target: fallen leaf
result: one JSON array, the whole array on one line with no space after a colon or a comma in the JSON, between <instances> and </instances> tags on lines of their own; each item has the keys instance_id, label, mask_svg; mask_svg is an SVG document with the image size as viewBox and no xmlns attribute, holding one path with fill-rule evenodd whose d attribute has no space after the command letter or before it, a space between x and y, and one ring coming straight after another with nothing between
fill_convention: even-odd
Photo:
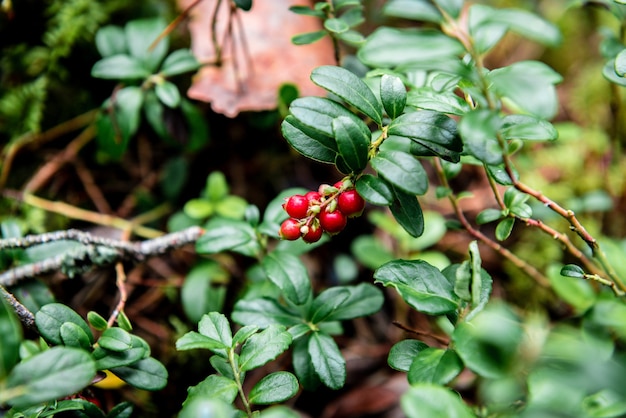
<instances>
[{"instance_id":1,"label":"fallen leaf","mask_svg":"<svg viewBox=\"0 0 626 418\"><path fill-rule=\"evenodd\" d=\"M230 1L222 1L217 14L216 32L218 44L222 44L222 62L220 66L210 65L202 68L194 78L193 83L188 92L190 98L211 103L212 110L232 118L242 111L258 111L276 109L278 90L283 83L291 83L297 86L302 96L323 95L324 91L311 82L309 76L315 67L334 63L332 41L327 37L311 45L298 46L291 43L291 36L322 29L321 21L314 17L298 15L288 10L290 6L304 3L296 0L255 0L249 12L237 11L238 17L230 21L231 27L229 32L229 13ZM192 42L191 48L196 57L203 63L215 63L216 53L212 38L212 20L217 0L203 0L191 10L189 26ZM179 0L180 7L184 10L195 0Z\"/></svg>"}]
</instances>

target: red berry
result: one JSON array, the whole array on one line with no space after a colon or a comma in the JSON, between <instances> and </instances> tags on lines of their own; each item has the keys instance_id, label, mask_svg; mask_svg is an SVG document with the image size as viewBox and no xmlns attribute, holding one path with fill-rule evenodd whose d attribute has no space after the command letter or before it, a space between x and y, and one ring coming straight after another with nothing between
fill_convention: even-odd
<instances>
[{"instance_id":1,"label":"red berry","mask_svg":"<svg viewBox=\"0 0 626 418\"><path fill-rule=\"evenodd\" d=\"M309 205L309 201L305 196L297 194L289 197L283 205L283 207L289 216L296 219L301 219L306 217Z\"/></svg>"},{"instance_id":2,"label":"red berry","mask_svg":"<svg viewBox=\"0 0 626 418\"><path fill-rule=\"evenodd\" d=\"M330 212L325 209L319 215L319 219L321 227L326 231L332 234L337 233L344 229L347 223L347 218L341 211L337 210Z\"/></svg>"},{"instance_id":3,"label":"red berry","mask_svg":"<svg viewBox=\"0 0 626 418\"><path fill-rule=\"evenodd\" d=\"M310 203L313 202L320 202L322 197L320 193L316 191L309 191L304 195Z\"/></svg>"},{"instance_id":4,"label":"red berry","mask_svg":"<svg viewBox=\"0 0 626 418\"><path fill-rule=\"evenodd\" d=\"M337 201L338 207L341 212L348 217L353 217L358 216L362 213L365 206L365 202L363 198L358 194L356 190L352 189L346 191L342 193L338 196Z\"/></svg>"},{"instance_id":5,"label":"red berry","mask_svg":"<svg viewBox=\"0 0 626 418\"><path fill-rule=\"evenodd\" d=\"M301 226L299 221L293 218L289 218L282 223L279 231L279 235L282 239L291 240L295 240L301 237L301 229L300 231Z\"/></svg>"},{"instance_id":6,"label":"red berry","mask_svg":"<svg viewBox=\"0 0 626 418\"><path fill-rule=\"evenodd\" d=\"M303 234L302 238L305 242L309 243L313 243L319 241L321 238L323 233L323 229L322 228L319 224L313 223L308 227L308 231L307 232Z\"/></svg>"},{"instance_id":7,"label":"red berry","mask_svg":"<svg viewBox=\"0 0 626 418\"><path fill-rule=\"evenodd\" d=\"M337 182L332 186L338 189L342 189L341 188L343 185L343 181L339 181Z\"/></svg>"}]
</instances>

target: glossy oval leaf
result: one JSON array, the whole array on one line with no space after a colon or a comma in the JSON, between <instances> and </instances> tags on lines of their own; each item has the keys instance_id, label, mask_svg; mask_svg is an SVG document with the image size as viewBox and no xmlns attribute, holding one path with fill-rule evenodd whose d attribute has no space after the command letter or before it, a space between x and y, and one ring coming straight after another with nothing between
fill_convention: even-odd
<instances>
[{"instance_id":1,"label":"glossy oval leaf","mask_svg":"<svg viewBox=\"0 0 626 418\"><path fill-rule=\"evenodd\" d=\"M316 297L308 310L308 319L311 323L316 324L324 320L347 299L350 297L350 291L344 287L335 287L337 286L330 288L323 291Z\"/></svg>"},{"instance_id":2,"label":"glossy oval leaf","mask_svg":"<svg viewBox=\"0 0 626 418\"><path fill-rule=\"evenodd\" d=\"M465 145L467 152L486 164L493 165L499 165L502 161L502 155L503 151L498 142L497 138L497 134L502 122L498 114L486 109L479 109L466 114L461 120L459 124L459 132Z\"/></svg>"},{"instance_id":3,"label":"glossy oval leaf","mask_svg":"<svg viewBox=\"0 0 626 418\"><path fill-rule=\"evenodd\" d=\"M309 32L296 35L291 38L291 42L295 45L306 45L311 44L320 40L329 34L326 30L320 30L318 31Z\"/></svg>"},{"instance_id":4,"label":"glossy oval leaf","mask_svg":"<svg viewBox=\"0 0 626 418\"><path fill-rule=\"evenodd\" d=\"M334 163L337 155L337 146L334 138L319 133L310 128L305 125L292 115L288 115L283 121L281 125L281 131L283 136L287 141L291 147L304 156L316 161L328 163Z\"/></svg>"},{"instance_id":5,"label":"glossy oval leaf","mask_svg":"<svg viewBox=\"0 0 626 418\"><path fill-rule=\"evenodd\" d=\"M361 172L366 166L368 162L368 153L371 134L369 130L360 120L357 124L353 119L343 116L339 116L333 120L332 125L333 131L339 152L346 164L352 172L357 173Z\"/></svg>"},{"instance_id":6,"label":"glossy oval leaf","mask_svg":"<svg viewBox=\"0 0 626 418\"><path fill-rule=\"evenodd\" d=\"M328 18L330 19L325 19L323 24L325 29L332 33L339 34L347 31L351 28L345 21L339 18Z\"/></svg>"},{"instance_id":7,"label":"glossy oval leaf","mask_svg":"<svg viewBox=\"0 0 626 418\"><path fill-rule=\"evenodd\" d=\"M253 324L262 327L266 327L272 324L279 324L290 327L301 323L302 318L300 314L287 309L272 299L265 299L259 298L257 299L240 299L235 305L233 312L231 316L233 321L244 325Z\"/></svg>"},{"instance_id":8,"label":"glossy oval leaf","mask_svg":"<svg viewBox=\"0 0 626 418\"><path fill-rule=\"evenodd\" d=\"M383 9L384 15L392 17L437 23L442 21L443 17L436 7L430 1L418 0L389 0L384 4Z\"/></svg>"},{"instance_id":9,"label":"glossy oval leaf","mask_svg":"<svg viewBox=\"0 0 626 418\"><path fill-rule=\"evenodd\" d=\"M162 32L166 29L167 23L163 18L146 18L133 20L126 24L125 29L126 39L129 51L133 57L141 61L146 68L150 73L154 73L165 56L169 47L169 41L167 37L161 38L157 44L151 49L152 43L158 39Z\"/></svg>"},{"instance_id":10,"label":"glossy oval leaf","mask_svg":"<svg viewBox=\"0 0 626 418\"><path fill-rule=\"evenodd\" d=\"M394 197L392 189L389 186L386 181L379 177L370 174L366 174L359 177L355 185L357 192L367 201L373 204L387 206L391 205Z\"/></svg>"},{"instance_id":11,"label":"glossy oval leaf","mask_svg":"<svg viewBox=\"0 0 626 418\"><path fill-rule=\"evenodd\" d=\"M163 81L155 86L155 92L160 101L167 106L171 108L175 108L179 105L181 100L181 96L177 86L171 82L167 81Z\"/></svg>"},{"instance_id":12,"label":"glossy oval leaf","mask_svg":"<svg viewBox=\"0 0 626 418\"><path fill-rule=\"evenodd\" d=\"M267 375L260 380L250 391L248 398L250 403L258 405L265 405L283 402L288 399L292 398L299 391L299 385L295 376L291 373L284 371L279 371Z\"/></svg>"},{"instance_id":13,"label":"glossy oval leaf","mask_svg":"<svg viewBox=\"0 0 626 418\"><path fill-rule=\"evenodd\" d=\"M232 250L239 246L246 244L254 239L255 234L251 227L247 222L220 218L213 218L205 225L205 232L196 242L196 251L201 254L213 254L228 250Z\"/></svg>"},{"instance_id":14,"label":"glossy oval leaf","mask_svg":"<svg viewBox=\"0 0 626 418\"><path fill-rule=\"evenodd\" d=\"M301 123L311 129L329 138L329 142L335 136L332 126L332 121L339 116L343 116L351 118L356 122L361 120L345 107L335 101L326 98L318 97L301 97L292 101L289 107L290 113ZM333 141L327 145L336 148Z\"/></svg>"},{"instance_id":15,"label":"glossy oval leaf","mask_svg":"<svg viewBox=\"0 0 626 418\"><path fill-rule=\"evenodd\" d=\"M544 119L530 115L507 115L502 120L502 124L500 130L502 137L507 140L519 139L524 140L555 140L558 136L558 132L552 124Z\"/></svg>"},{"instance_id":16,"label":"glossy oval leaf","mask_svg":"<svg viewBox=\"0 0 626 418\"><path fill-rule=\"evenodd\" d=\"M386 27L379 27L367 39L364 45L358 50L358 58L367 65L374 67L391 68L406 65L423 64L427 69L437 65L437 61L454 57L455 58L464 52L464 48L458 41L445 35L441 31L430 29L398 29Z\"/></svg>"},{"instance_id":17,"label":"glossy oval leaf","mask_svg":"<svg viewBox=\"0 0 626 418\"><path fill-rule=\"evenodd\" d=\"M130 334L122 329L117 327L113 327L105 330L99 338L98 343L101 347L111 351L124 351L132 347L132 339Z\"/></svg>"},{"instance_id":18,"label":"glossy oval leaf","mask_svg":"<svg viewBox=\"0 0 626 418\"><path fill-rule=\"evenodd\" d=\"M449 91L438 91L430 87L425 86L411 89L407 94L407 105L420 109L429 110L446 114L451 114L460 116L466 113L470 110L469 104L464 100L453 92Z\"/></svg>"},{"instance_id":19,"label":"glossy oval leaf","mask_svg":"<svg viewBox=\"0 0 626 418\"><path fill-rule=\"evenodd\" d=\"M430 347L427 344L421 341L412 339L406 339L394 344L390 350L387 361L390 367L396 370L408 372L415 357L422 351Z\"/></svg>"},{"instance_id":20,"label":"glossy oval leaf","mask_svg":"<svg viewBox=\"0 0 626 418\"><path fill-rule=\"evenodd\" d=\"M91 345L89 337L81 327L74 323L70 322L66 322L61 325L60 332L61 338L65 346L80 348L87 350L91 350Z\"/></svg>"},{"instance_id":21,"label":"glossy oval leaf","mask_svg":"<svg viewBox=\"0 0 626 418\"><path fill-rule=\"evenodd\" d=\"M38 330L41 336L48 341L56 345L62 345L63 343L60 330L63 323L68 322L74 323L82 329L89 338L90 343L94 343L93 335L87 324L80 315L66 305L59 303L52 303L43 306L35 315L35 322Z\"/></svg>"},{"instance_id":22,"label":"glossy oval leaf","mask_svg":"<svg viewBox=\"0 0 626 418\"><path fill-rule=\"evenodd\" d=\"M203 335L213 339L219 341L227 347L232 347L232 332L228 320L224 314L217 312L211 312L204 315L198 325L198 332Z\"/></svg>"},{"instance_id":23,"label":"glossy oval leaf","mask_svg":"<svg viewBox=\"0 0 626 418\"><path fill-rule=\"evenodd\" d=\"M382 107L369 87L358 77L350 71L340 67L334 66L321 66L314 69L311 74L311 79L314 83L339 97L351 105L370 118L380 126L382 123Z\"/></svg>"},{"instance_id":24,"label":"glossy oval leaf","mask_svg":"<svg viewBox=\"0 0 626 418\"><path fill-rule=\"evenodd\" d=\"M286 298L296 305L302 305L308 301L312 294L310 282L307 270L301 260L296 256L290 253L282 251L274 251L263 258L261 263L264 271L268 277L274 284L280 288Z\"/></svg>"},{"instance_id":25,"label":"glossy oval leaf","mask_svg":"<svg viewBox=\"0 0 626 418\"><path fill-rule=\"evenodd\" d=\"M390 207L390 211L396 220L408 234L414 237L418 237L422 235L424 231L424 218L422 210L418 200L415 195L403 191L392 186L392 189L395 197Z\"/></svg>"},{"instance_id":26,"label":"glossy oval leaf","mask_svg":"<svg viewBox=\"0 0 626 418\"><path fill-rule=\"evenodd\" d=\"M273 324L261 332L250 336L243 345L239 357L239 367L241 371L248 371L262 366L270 361L275 359L286 350L288 349L292 341L291 333L287 332L284 326Z\"/></svg>"},{"instance_id":27,"label":"glossy oval leaf","mask_svg":"<svg viewBox=\"0 0 626 418\"><path fill-rule=\"evenodd\" d=\"M132 80L145 79L151 74L143 65L140 61L127 55L114 55L102 59L96 62L92 68L91 73L92 77L104 79L123 80Z\"/></svg>"},{"instance_id":28,"label":"glossy oval leaf","mask_svg":"<svg viewBox=\"0 0 626 418\"><path fill-rule=\"evenodd\" d=\"M401 401L402 409L408 418L437 417L444 418L475 418L476 416L462 400L458 394L440 385L425 383L419 383L411 386L407 392L402 396Z\"/></svg>"},{"instance_id":29,"label":"glossy oval leaf","mask_svg":"<svg viewBox=\"0 0 626 418\"><path fill-rule=\"evenodd\" d=\"M197 397L188 403L186 403L178 415L178 418L233 418L237 416L237 412L239 412L235 407L228 403L216 398Z\"/></svg>"},{"instance_id":30,"label":"glossy oval leaf","mask_svg":"<svg viewBox=\"0 0 626 418\"><path fill-rule=\"evenodd\" d=\"M380 84L380 95L383 106L388 116L392 119L394 119L401 115L404 110L407 100L407 92L402 80L398 77L389 74L385 74L381 77Z\"/></svg>"},{"instance_id":31,"label":"glossy oval leaf","mask_svg":"<svg viewBox=\"0 0 626 418\"><path fill-rule=\"evenodd\" d=\"M380 151L375 157L371 159L371 165L378 173L382 177L397 188L402 190L407 193L421 195L426 193L429 184L427 175L421 163L413 156L404 152L398 151Z\"/></svg>"},{"instance_id":32,"label":"glossy oval leaf","mask_svg":"<svg viewBox=\"0 0 626 418\"><path fill-rule=\"evenodd\" d=\"M457 376L463 369L463 363L454 350L445 350L437 348L428 348L419 352L412 362L407 376L410 384L423 383L430 383L444 385L448 383Z\"/></svg>"},{"instance_id":33,"label":"glossy oval leaf","mask_svg":"<svg viewBox=\"0 0 626 418\"><path fill-rule=\"evenodd\" d=\"M381 309L384 301L383 295L380 289L373 285L368 283L362 283L352 286L335 287L327 290L338 288L348 289L348 298L343 300L326 316L325 321L338 321L352 319L373 314Z\"/></svg>"},{"instance_id":34,"label":"glossy oval leaf","mask_svg":"<svg viewBox=\"0 0 626 418\"><path fill-rule=\"evenodd\" d=\"M160 70L160 72L163 76L168 77L195 71L200 68L200 64L193 54L190 49L180 49L173 52L166 57Z\"/></svg>"},{"instance_id":35,"label":"glossy oval leaf","mask_svg":"<svg viewBox=\"0 0 626 418\"><path fill-rule=\"evenodd\" d=\"M219 399L228 403L233 403L237 397L238 391L237 385L235 381L227 377L215 374L211 374L195 386L190 386L187 390L188 394L186 399L183 403L183 407L190 403L195 399L207 399L205 398Z\"/></svg>"},{"instance_id":36,"label":"glossy oval leaf","mask_svg":"<svg viewBox=\"0 0 626 418\"><path fill-rule=\"evenodd\" d=\"M311 335L308 344L308 353L315 372L323 384L332 389L340 389L345 384L346 374L346 366L345 361L338 347L330 335L320 332L316 332Z\"/></svg>"},{"instance_id":37,"label":"glossy oval leaf","mask_svg":"<svg viewBox=\"0 0 626 418\"><path fill-rule=\"evenodd\" d=\"M139 337L133 336L132 348L127 350L118 352L107 350L101 347L96 347L93 352L92 355L96 363L97 370L104 370L129 365L143 358L149 357L150 353L150 348L143 344Z\"/></svg>"},{"instance_id":38,"label":"glossy oval leaf","mask_svg":"<svg viewBox=\"0 0 626 418\"><path fill-rule=\"evenodd\" d=\"M125 54L128 52L126 42L125 35L123 29L117 26L112 25L108 25L100 28L96 34L95 41L98 51L103 57L107 57L115 55Z\"/></svg>"},{"instance_id":39,"label":"glossy oval leaf","mask_svg":"<svg viewBox=\"0 0 626 418\"><path fill-rule=\"evenodd\" d=\"M151 391L156 391L165 387L167 383L168 373L166 368L157 360L151 357L140 360L130 365L122 367L115 368L111 370L113 373L133 387L140 389Z\"/></svg>"},{"instance_id":40,"label":"glossy oval leaf","mask_svg":"<svg viewBox=\"0 0 626 418\"><path fill-rule=\"evenodd\" d=\"M385 264L375 271L374 278L376 283L380 283L387 287L393 287L409 305L418 311L431 315L441 315L454 311L458 306L457 297L454 292L454 287L438 269L422 260L394 260Z\"/></svg>"},{"instance_id":41,"label":"glossy oval leaf","mask_svg":"<svg viewBox=\"0 0 626 418\"><path fill-rule=\"evenodd\" d=\"M95 363L88 352L77 348L56 346L31 357L15 366L11 372L6 382L6 389L14 389L21 388L22 394L15 397L8 401L10 405L22 409L41 403L58 399L78 392L90 384L96 373Z\"/></svg>"}]
</instances>

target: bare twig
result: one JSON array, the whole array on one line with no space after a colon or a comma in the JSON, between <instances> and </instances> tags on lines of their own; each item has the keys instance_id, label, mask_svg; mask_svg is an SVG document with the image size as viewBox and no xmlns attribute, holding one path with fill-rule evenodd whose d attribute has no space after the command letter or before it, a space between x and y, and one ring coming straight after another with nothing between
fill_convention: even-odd
<instances>
[{"instance_id":1,"label":"bare twig","mask_svg":"<svg viewBox=\"0 0 626 418\"><path fill-rule=\"evenodd\" d=\"M14 310L22 324L29 329L35 329L35 318L33 314L22 304L10 293L2 286L0 286L0 294Z\"/></svg>"}]
</instances>

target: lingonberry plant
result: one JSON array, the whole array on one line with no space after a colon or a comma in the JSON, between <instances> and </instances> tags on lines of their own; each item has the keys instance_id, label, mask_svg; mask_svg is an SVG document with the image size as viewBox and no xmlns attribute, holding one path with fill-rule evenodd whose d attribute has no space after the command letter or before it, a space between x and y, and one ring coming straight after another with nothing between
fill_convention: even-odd
<instances>
[{"instance_id":1,"label":"lingonberry plant","mask_svg":"<svg viewBox=\"0 0 626 418\"><path fill-rule=\"evenodd\" d=\"M405 417L614 417L626 415L626 326L624 240L609 237L591 218L530 185L533 173L588 156L559 152L557 163L540 159L560 141L587 136L560 122L557 86L564 77L544 61L530 56L493 57L511 42L557 49L563 37L555 24L530 11L455 0L388 0L381 10L386 22L364 37L354 31L365 15L360 0L334 0L291 8L294 12L323 20L323 30L294 37L295 44L307 44L331 35L338 64L316 67L309 78L327 94L294 99L280 127L285 141L305 159L334 168L327 184L282 190L262 209L231 193L226 175L216 169L207 176L206 187L168 219L171 233L138 243L99 237L74 230L22 237L17 222L3 219L0 263L8 270L0 275L0 407L16 418L72 413L90 417L129 417L133 406L125 401L105 412L91 400L90 387L111 380L149 391L160 391L174 372L154 357L146 340L134 334L124 306L127 301L123 260L138 262L192 242L199 259L180 284L182 309L193 330L172 314L170 320L177 333L173 357L200 355L209 370L200 382L182 382L189 389L178 411L180 417L215 416L297 417L297 397L306 391L342 389L350 377L344 338L364 322L345 323L371 315L404 333L368 334L367 341L384 338L389 369L406 375L406 389L398 401ZM165 27L164 22L150 20L103 28L95 40L104 58L93 67L93 76L123 81L123 85L105 104L97 122L101 149L121 158L139 127L140 109L159 138L170 139L161 115L176 110L202 137L205 125L192 123L198 109L191 107L168 77L197 69L198 63L185 49L166 55L168 47L153 42ZM606 9L617 22L617 35L605 31L601 49L606 61L602 74L611 85L609 144L600 159L607 169L602 180L614 194L608 206L623 204L623 98L618 87L626 85L625 2L605 0L597 2L571 2ZM43 289L22 281L57 269L72 278L91 267L116 265L120 297L108 320L91 310L84 316L47 296L43 305L31 299ZM328 281L315 282L307 260L331 240L342 238L365 215L376 229L353 240L352 254L369 272L357 283L346 271L355 261L345 262ZM521 272L527 290L514 300L513 278ZM573 173L581 184L594 174L586 164ZM252 1L233 1L230 16L238 9L253 11ZM547 238L532 241L539 249L522 246L529 231ZM24 339L20 321L41 337L39 341ZM152 228L137 229L136 220L120 228L151 236ZM354 48L355 56L343 58L339 40ZM494 254L506 261L502 270L483 268L494 265ZM476 190L467 179L479 179L485 187ZM538 306L550 299L557 299L548 310ZM25 203L42 203L26 194ZM463 244L448 244L450 235ZM593 206L592 198L577 207ZM321 275L330 270L325 259ZM463 205L472 198L472 210Z\"/></svg>"}]
</instances>

